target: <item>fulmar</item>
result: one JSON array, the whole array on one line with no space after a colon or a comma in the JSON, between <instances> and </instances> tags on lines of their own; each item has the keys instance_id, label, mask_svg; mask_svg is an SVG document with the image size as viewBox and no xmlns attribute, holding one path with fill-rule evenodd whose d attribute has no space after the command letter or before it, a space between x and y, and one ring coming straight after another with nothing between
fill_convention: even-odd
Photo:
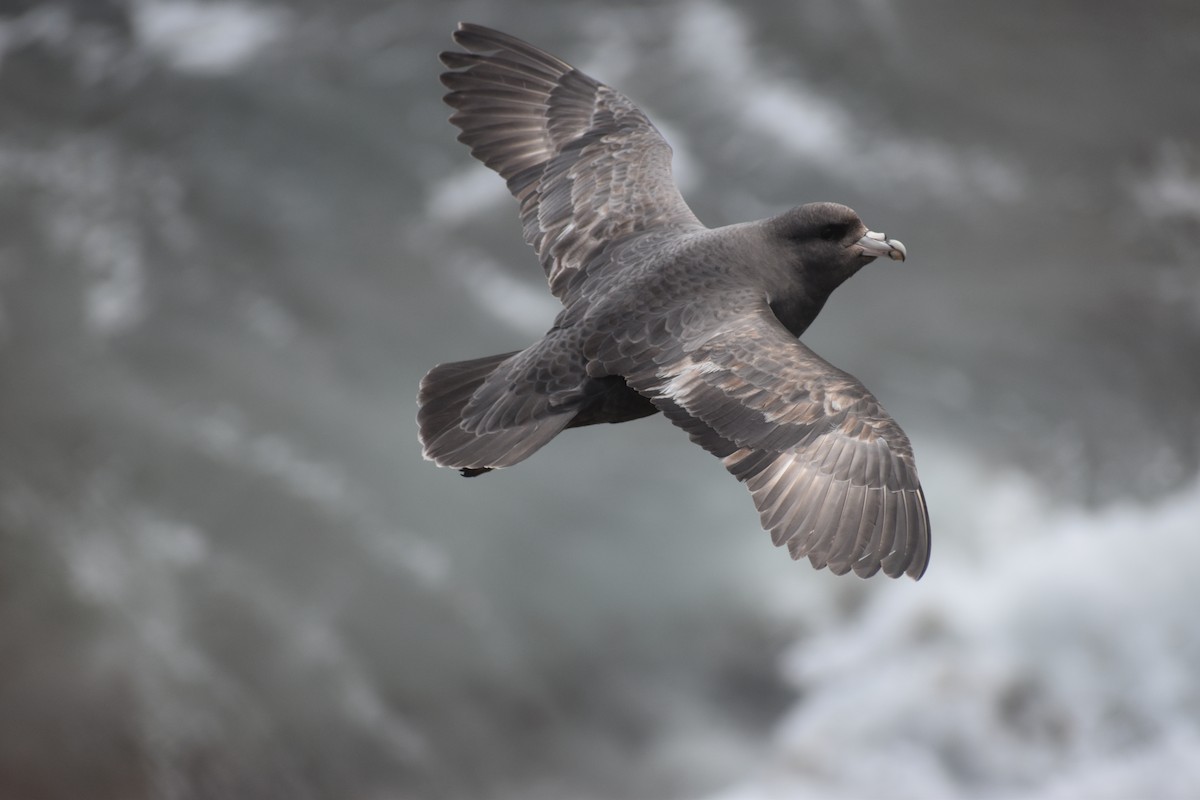
<instances>
[{"instance_id":1,"label":"fulmar","mask_svg":"<svg viewBox=\"0 0 1200 800\"><path fill-rule=\"evenodd\" d=\"M625 96L562 60L511 35L462 22L452 36L462 50L440 54L451 120L474 156L505 179L519 205L525 240L534 248L562 309L543 338L522 350L436 366L420 381L418 423L424 458L472 477L523 461L566 428L629 421L661 412L747 487L774 544L837 574L922 576L930 556L930 525L909 439L859 380L826 362L799 340L836 287L879 256L904 261L907 251L900 241L869 230L852 209L835 203L808 203L763 220L709 229L693 214L673 181L670 147L645 114Z\"/></svg>"}]
</instances>

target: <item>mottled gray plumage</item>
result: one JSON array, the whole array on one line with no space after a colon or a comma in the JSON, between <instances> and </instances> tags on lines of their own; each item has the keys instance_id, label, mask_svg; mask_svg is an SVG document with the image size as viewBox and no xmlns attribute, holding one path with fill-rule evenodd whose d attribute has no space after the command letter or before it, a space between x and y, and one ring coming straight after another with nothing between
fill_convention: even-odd
<instances>
[{"instance_id":1,"label":"mottled gray plumage","mask_svg":"<svg viewBox=\"0 0 1200 800\"><path fill-rule=\"evenodd\" d=\"M903 244L867 230L853 210L830 202L804 205L766 220L709 230L691 213L671 178L671 149L644 114L622 95L533 46L498 31L463 23L453 37L466 52L442 53L451 118L474 155L505 178L519 204L526 240L534 247L563 309L544 338L522 351L436 366L421 382L418 419L425 457L470 476L522 461L567 427L631 420L661 411L745 483L775 544L837 573L920 577L929 561L929 520L909 441L879 403L854 377L828 364L798 340L835 288L877 256L904 259Z\"/></svg>"}]
</instances>

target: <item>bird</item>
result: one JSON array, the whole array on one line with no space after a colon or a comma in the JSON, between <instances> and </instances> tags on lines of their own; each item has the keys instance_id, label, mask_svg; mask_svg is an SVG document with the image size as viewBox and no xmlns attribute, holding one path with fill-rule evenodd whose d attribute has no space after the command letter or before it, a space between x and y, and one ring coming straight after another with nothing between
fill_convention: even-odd
<instances>
[{"instance_id":1,"label":"bird","mask_svg":"<svg viewBox=\"0 0 1200 800\"><path fill-rule=\"evenodd\" d=\"M440 53L451 122L474 157L499 174L518 203L525 241L534 248L561 309L545 336L523 350L437 365L420 381L417 418L423 457L471 478L522 462L567 428L631 421L661 412L749 489L763 528L793 557L840 574L922 577L930 557L930 522L909 438L858 379L825 361L799 339L838 286L878 257L904 262L908 250L900 240L869 230L852 208L829 202L805 203L763 220L708 228L691 211L672 178L672 148L644 113L626 96L534 45L492 28L463 22L451 36L460 49Z\"/></svg>"}]
</instances>

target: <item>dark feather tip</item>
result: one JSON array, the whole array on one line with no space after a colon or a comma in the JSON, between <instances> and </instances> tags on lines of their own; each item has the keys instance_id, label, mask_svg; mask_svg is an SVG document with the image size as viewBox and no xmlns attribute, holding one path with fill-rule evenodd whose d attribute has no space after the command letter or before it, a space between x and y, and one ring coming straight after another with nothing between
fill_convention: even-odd
<instances>
[{"instance_id":1,"label":"dark feather tip","mask_svg":"<svg viewBox=\"0 0 1200 800\"><path fill-rule=\"evenodd\" d=\"M492 468L464 468L459 469L460 475L464 477L475 477L483 474L492 471Z\"/></svg>"}]
</instances>

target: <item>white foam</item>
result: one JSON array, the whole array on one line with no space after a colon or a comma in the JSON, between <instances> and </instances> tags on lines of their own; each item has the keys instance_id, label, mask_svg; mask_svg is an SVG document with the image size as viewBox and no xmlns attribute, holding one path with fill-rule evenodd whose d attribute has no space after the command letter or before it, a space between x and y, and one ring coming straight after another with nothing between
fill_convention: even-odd
<instances>
[{"instance_id":1,"label":"white foam","mask_svg":"<svg viewBox=\"0 0 1200 800\"><path fill-rule=\"evenodd\" d=\"M1163 143L1153 164L1142 174L1134 178L1128 188L1131 200L1149 224L1145 233L1157 241L1159 247L1175 254L1151 274L1152 286L1157 300L1166 308L1181 307L1200 325L1200 271L1196 271L1193 253L1196 223L1200 223L1200 150L1190 143L1168 141Z\"/></svg>"},{"instance_id":2,"label":"white foam","mask_svg":"<svg viewBox=\"0 0 1200 800\"><path fill-rule=\"evenodd\" d=\"M428 758L423 735L391 708L373 675L339 633L335 619L278 585L272 576L224 549L210 549L204 534L186 523L160 519L145 510L114 514L102 507L95 509L89 529L65 538L65 554L75 590L84 598L118 612L119 623L106 630L97 647L96 664L119 664L138 702L133 707L153 757L170 761L176 748L210 746L234 718L241 732L273 713L270 699L251 691L204 647L204 637L194 633L195 609L187 593L195 586L181 577L199 580L266 620L290 665L318 677L340 718L365 731L404 762Z\"/></svg>"},{"instance_id":3,"label":"white foam","mask_svg":"<svg viewBox=\"0 0 1200 800\"><path fill-rule=\"evenodd\" d=\"M10 184L28 187L31 202L44 204L54 212L36 216L36 224L59 256L78 267L82 283L82 316L87 329L101 336L118 334L141 322L147 311L148 267L145 256L147 229L176 232L181 242L189 230L182 212L159 190L169 182L160 164L148 159L130 158L104 139L81 137L65 144L53 142L43 147L9 147L0 142L0 178ZM137 221L141 209L148 206L150 221L143 226Z\"/></svg>"},{"instance_id":4,"label":"white foam","mask_svg":"<svg viewBox=\"0 0 1200 800\"><path fill-rule=\"evenodd\" d=\"M432 542L410 535L399 535L384 514L375 510L371 501L356 490L341 465L316 458L307 452L299 443L280 435L255 433L238 414L231 411L220 414L185 414L192 427L182 431L191 442L214 456L244 469L248 468L297 496L311 500L329 512L354 522L345 529L380 563L389 564L418 578L425 587L433 589L443 586L448 577L450 563L445 553ZM171 425L172 432L180 432L180 425Z\"/></svg>"},{"instance_id":5,"label":"white foam","mask_svg":"<svg viewBox=\"0 0 1200 800\"><path fill-rule=\"evenodd\" d=\"M2 61L9 51L36 42L51 48L61 48L69 41L74 31L72 19L65 9L52 6L34 7L25 13L11 18L0 20L0 61Z\"/></svg>"},{"instance_id":6,"label":"white foam","mask_svg":"<svg viewBox=\"0 0 1200 800\"><path fill-rule=\"evenodd\" d=\"M1196 621L1200 587L1193 575L1200 556L1200 483L1151 506L1125 502L1098 511L1064 507L1027 478L998 475L966 454L952 451L924 453L937 541L930 570L922 582L872 582L863 607L852 613L794 612L814 635L794 646L783 667L802 698L779 727L770 765L756 778L713 799L908 797L1190 797L1200 790L1200 631Z\"/></svg>"},{"instance_id":7,"label":"white foam","mask_svg":"<svg viewBox=\"0 0 1200 800\"><path fill-rule=\"evenodd\" d=\"M714 0L689 4L688 13L681 17L671 44L676 56L705 87L718 95L747 134L769 138L770 145L822 169L837 171L840 178L871 186L888 183L910 189L917 188L936 194L978 192L999 200L1011 201L1023 194L1025 181L1017 169L991 154L954 152L945 143L908 139L892 135L867 135L852 114L839 103L792 77L783 80L766 71L744 21L733 7Z\"/></svg>"},{"instance_id":8,"label":"white foam","mask_svg":"<svg viewBox=\"0 0 1200 800\"><path fill-rule=\"evenodd\" d=\"M1155 218L1185 216L1200 219L1200 170L1191 164L1184 148L1175 143L1163 147L1152 170L1134 184L1134 195L1144 213Z\"/></svg>"},{"instance_id":9,"label":"white foam","mask_svg":"<svg viewBox=\"0 0 1200 800\"><path fill-rule=\"evenodd\" d=\"M265 47L281 37L291 20L285 9L273 6L228 0L201 2L194 0L141 0L131 5L131 17L136 36L145 49L155 54L177 70L200 74L218 74L230 72L244 65Z\"/></svg>"},{"instance_id":10,"label":"white foam","mask_svg":"<svg viewBox=\"0 0 1200 800\"><path fill-rule=\"evenodd\" d=\"M850 122L845 112L834 103L801 85L777 80L764 73L759 65L744 21L733 8L717 2L701 2L693 5L682 18L671 45L678 59L703 75L703 85L736 109L746 128L767 136L790 151L814 159L826 158L844 148Z\"/></svg>"},{"instance_id":11,"label":"white foam","mask_svg":"<svg viewBox=\"0 0 1200 800\"><path fill-rule=\"evenodd\" d=\"M485 211L495 207L509 197L504 181L496 174L482 165L473 162L470 166L436 182L426 202L427 214L435 221L447 224L458 224L481 214Z\"/></svg>"},{"instance_id":12,"label":"white foam","mask_svg":"<svg viewBox=\"0 0 1200 800\"><path fill-rule=\"evenodd\" d=\"M700 163L693 154L687 138L682 131L656 118L652 111L646 110L648 116L672 149L672 176L676 185L684 196L700 187L703 183L704 173Z\"/></svg>"},{"instance_id":13,"label":"white foam","mask_svg":"<svg viewBox=\"0 0 1200 800\"><path fill-rule=\"evenodd\" d=\"M479 307L510 328L531 335L541 335L548 329L554 317L561 308L542 283L524 282L513 277L497 262L481 252L464 250L459 253L453 266L454 273L469 296Z\"/></svg>"},{"instance_id":14,"label":"white foam","mask_svg":"<svg viewBox=\"0 0 1200 800\"><path fill-rule=\"evenodd\" d=\"M146 273L140 238L136 232L126 225L90 226L81 231L76 246L89 280L84 300L85 319L90 329L101 334L117 333L131 326L144 317Z\"/></svg>"}]
</instances>

